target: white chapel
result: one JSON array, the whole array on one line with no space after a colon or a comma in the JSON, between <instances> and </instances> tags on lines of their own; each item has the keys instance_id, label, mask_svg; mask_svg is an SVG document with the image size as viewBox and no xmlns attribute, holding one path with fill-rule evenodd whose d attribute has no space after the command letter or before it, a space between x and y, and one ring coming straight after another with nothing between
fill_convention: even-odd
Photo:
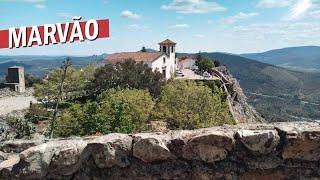
<instances>
[{"instance_id":1,"label":"white chapel","mask_svg":"<svg viewBox=\"0 0 320 180\"><path fill-rule=\"evenodd\" d=\"M137 62L143 62L147 64L153 71L157 71L161 73L165 76L166 80L172 78L176 70L178 61L176 57L176 43L168 39L164 41L159 43L160 48L160 52L125 52L117 53L110 55L107 57L107 61L111 63L115 63L123 61L127 59L131 59Z\"/></svg>"}]
</instances>

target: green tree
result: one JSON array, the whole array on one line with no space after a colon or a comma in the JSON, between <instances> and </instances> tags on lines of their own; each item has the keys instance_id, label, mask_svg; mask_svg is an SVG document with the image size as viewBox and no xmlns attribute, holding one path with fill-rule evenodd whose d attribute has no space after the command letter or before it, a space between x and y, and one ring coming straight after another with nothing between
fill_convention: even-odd
<instances>
[{"instance_id":1,"label":"green tree","mask_svg":"<svg viewBox=\"0 0 320 180\"><path fill-rule=\"evenodd\" d=\"M212 60L208 59L204 58L206 59L197 60L196 63L196 65L199 69L201 72L206 72L206 71L210 73L211 71L212 73L212 69L214 66L214 64Z\"/></svg>"},{"instance_id":2,"label":"green tree","mask_svg":"<svg viewBox=\"0 0 320 180\"><path fill-rule=\"evenodd\" d=\"M55 136L66 137L74 135L81 136L88 135L92 135L97 133L106 134L113 132L122 133L126 133L139 132L147 129L147 124L154 105L152 98L149 92L145 90L127 89L119 90L111 89L102 93L98 98L98 102L88 102L84 105L76 104L64 111L62 115L57 121L56 128L54 132Z\"/></svg>"},{"instance_id":3,"label":"green tree","mask_svg":"<svg viewBox=\"0 0 320 180\"><path fill-rule=\"evenodd\" d=\"M125 60L124 62L120 62L115 64L108 64L103 67L98 69L95 74L94 82L94 86L100 93L108 89L113 88L119 88L140 89L144 89L149 91L153 97L157 97L160 94L162 85L165 85L166 81L162 74L158 72L153 72L151 68L147 65L143 63L137 63L131 60Z\"/></svg>"},{"instance_id":4,"label":"green tree","mask_svg":"<svg viewBox=\"0 0 320 180\"><path fill-rule=\"evenodd\" d=\"M68 137L73 135L78 136L84 135L83 133L83 129L82 125L84 113L82 110L82 106L79 104L75 104L63 112L61 116L59 116L55 125L55 129L54 129L53 133L55 137Z\"/></svg>"},{"instance_id":5,"label":"green tree","mask_svg":"<svg viewBox=\"0 0 320 180\"><path fill-rule=\"evenodd\" d=\"M65 97L72 94L77 93L88 90L90 89L89 85L91 85L90 83L93 79L95 70L94 66L90 65L83 68L79 68L77 69L72 66L68 67L65 79L63 83L62 96ZM34 95L39 98L42 99L46 99L50 102L54 101L58 96L59 90L59 85L61 82L61 78L63 75L63 68L59 68L52 71L48 74L48 79L39 84L35 84L35 91Z\"/></svg>"},{"instance_id":6,"label":"green tree","mask_svg":"<svg viewBox=\"0 0 320 180\"><path fill-rule=\"evenodd\" d=\"M72 63L70 58L67 58L64 62L61 68L63 72L62 77L61 75L60 80L58 84L58 92L56 98L54 100L54 104L55 108L54 109L52 118L50 124L50 126L49 135L51 139L53 136L53 132L54 130L57 117L57 115L59 108L59 104L61 100L62 102L63 97L62 97L64 86L64 82L66 78L67 72L69 67L72 66Z\"/></svg>"},{"instance_id":7,"label":"green tree","mask_svg":"<svg viewBox=\"0 0 320 180\"><path fill-rule=\"evenodd\" d=\"M26 74L25 77L25 83L26 87L32 87L35 85L33 84L37 84L41 83L41 79L34 76L30 74Z\"/></svg>"},{"instance_id":8,"label":"green tree","mask_svg":"<svg viewBox=\"0 0 320 180\"><path fill-rule=\"evenodd\" d=\"M98 102L87 102L83 107L82 111L83 113L81 125L82 129L81 131L81 135L90 135L98 133L105 134L107 134L111 132L110 129L110 123L108 117L107 117L103 114L103 110L101 106L100 106Z\"/></svg>"},{"instance_id":9,"label":"green tree","mask_svg":"<svg viewBox=\"0 0 320 180\"><path fill-rule=\"evenodd\" d=\"M217 67L221 66L221 65L220 61L216 60L214 60L214 66Z\"/></svg>"},{"instance_id":10,"label":"green tree","mask_svg":"<svg viewBox=\"0 0 320 180\"><path fill-rule=\"evenodd\" d=\"M202 55L200 50L196 57L196 61L201 61L202 59Z\"/></svg>"},{"instance_id":11,"label":"green tree","mask_svg":"<svg viewBox=\"0 0 320 180\"><path fill-rule=\"evenodd\" d=\"M83 105L79 104L75 104L63 112L62 116L58 118L54 132L54 136L67 137L74 135L77 136L93 135L97 133L106 134L110 133L110 126L108 120L102 113L100 105L96 102L89 102Z\"/></svg>"},{"instance_id":12,"label":"green tree","mask_svg":"<svg viewBox=\"0 0 320 180\"><path fill-rule=\"evenodd\" d=\"M221 95L215 95L212 91L212 89L202 84L198 84L192 81L175 81L174 83L170 83L165 86L159 98L156 109L158 111L154 113L155 118L162 120L167 122L168 128L173 129L191 129L202 128L226 124L234 124L234 121L229 111L228 106L226 102L221 100Z\"/></svg>"},{"instance_id":13,"label":"green tree","mask_svg":"<svg viewBox=\"0 0 320 180\"><path fill-rule=\"evenodd\" d=\"M110 121L111 127L111 132L117 132L124 133L139 132L145 130L148 121L151 113L154 106L154 103L151 96L149 92L145 90L141 90L133 89L134 90L126 89L120 90L110 89L100 95L99 98L100 104L101 102L102 114Z\"/></svg>"},{"instance_id":14,"label":"green tree","mask_svg":"<svg viewBox=\"0 0 320 180\"><path fill-rule=\"evenodd\" d=\"M147 51L146 47L142 47L141 52L147 52Z\"/></svg>"},{"instance_id":15,"label":"green tree","mask_svg":"<svg viewBox=\"0 0 320 180\"><path fill-rule=\"evenodd\" d=\"M54 104L54 110L50 118L49 136L52 137L54 131L59 109L60 111L60 104L64 103L66 97L74 95L79 95L88 89L89 83L93 78L94 68L93 66L89 66L82 69L76 69L72 67L72 63L70 58L67 58L63 63L63 65L58 69L51 71L48 76L48 79L42 83L35 85L35 91L34 95L41 99L45 99L49 102ZM32 119L32 117L28 117Z\"/></svg>"}]
</instances>

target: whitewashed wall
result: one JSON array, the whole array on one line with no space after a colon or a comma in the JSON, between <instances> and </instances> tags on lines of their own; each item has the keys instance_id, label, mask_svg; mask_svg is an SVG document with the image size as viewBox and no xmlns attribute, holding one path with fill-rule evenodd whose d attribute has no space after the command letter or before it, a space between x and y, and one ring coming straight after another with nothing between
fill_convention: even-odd
<instances>
[{"instance_id":1,"label":"whitewashed wall","mask_svg":"<svg viewBox=\"0 0 320 180\"><path fill-rule=\"evenodd\" d=\"M166 79L170 79L174 74L175 70L175 60L172 58L170 58L165 54L161 56L154 61L150 63L149 62L149 67L151 67L154 72L157 68L161 74L163 66L166 66L166 73L165 75ZM166 60L165 65L163 62L163 58L167 59Z\"/></svg>"}]
</instances>

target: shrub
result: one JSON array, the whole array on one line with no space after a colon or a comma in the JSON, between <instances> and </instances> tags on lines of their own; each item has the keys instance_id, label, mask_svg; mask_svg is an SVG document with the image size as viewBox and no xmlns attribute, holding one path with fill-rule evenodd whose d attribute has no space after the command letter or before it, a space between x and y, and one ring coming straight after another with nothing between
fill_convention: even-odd
<instances>
[{"instance_id":1,"label":"shrub","mask_svg":"<svg viewBox=\"0 0 320 180\"><path fill-rule=\"evenodd\" d=\"M151 68L147 65L143 63L137 63L131 60L126 60L126 61L113 64L108 64L105 66L98 69L95 74L94 83L94 88L99 90L100 93L111 88L122 88L139 89L148 90L153 97L157 97L161 91L161 87L165 85L166 81L162 74L158 72L153 72Z\"/></svg>"},{"instance_id":2,"label":"shrub","mask_svg":"<svg viewBox=\"0 0 320 180\"><path fill-rule=\"evenodd\" d=\"M216 67L220 67L221 65L220 61L216 60L214 60L214 66Z\"/></svg>"},{"instance_id":3,"label":"shrub","mask_svg":"<svg viewBox=\"0 0 320 180\"><path fill-rule=\"evenodd\" d=\"M76 104L71 107L64 112L61 117L58 118L56 125L56 129L54 132L55 136L67 137L74 135L78 136L91 135L95 134L99 132L100 133L106 134L110 132L109 129L110 129L107 120L103 116L101 112L101 108L97 102L89 102L83 105Z\"/></svg>"},{"instance_id":4,"label":"shrub","mask_svg":"<svg viewBox=\"0 0 320 180\"><path fill-rule=\"evenodd\" d=\"M100 95L99 100L101 104L102 114L110 121L111 127L111 131L114 132L125 133L138 132L146 130L146 125L149 119L152 110L154 106L154 102L153 102L149 92L145 90L137 90L135 89L131 90L127 89L121 90L110 89Z\"/></svg>"},{"instance_id":5,"label":"shrub","mask_svg":"<svg viewBox=\"0 0 320 180\"><path fill-rule=\"evenodd\" d=\"M60 117L57 120L54 131L54 136L67 137L74 135L79 136L83 134L81 134L82 130L81 123L83 115L82 106L78 104L74 104L76 105L71 106L68 110L64 111Z\"/></svg>"},{"instance_id":6,"label":"shrub","mask_svg":"<svg viewBox=\"0 0 320 180\"><path fill-rule=\"evenodd\" d=\"M212 68L214 67L214 64L212 60L208 59L200 59L202 60L197 60L196 62L196 66L198 67L201 72L210 72L208 73L212 72Z\"/></svg>"},{"instance_id":7,"label":"shrub","mask_svg":"<svg viewBox=\"0 0 320 180\"><path fill-rule=\"evenodd\" d=\"M33 123L36 123L40 121L47 120L50 118L50 114L44 106L40 104L31 104L29 109L27 113L25 115L25 119L26 119Z\"/></svg>"},{"instance_id":8,"label":"shrub","mask_svg":"<svg viewBox=\"0 0 320 180\"><path fill-rule=\"evenodd\" d=\"M13 117L8 117L7 120L7 122L11 130L11 131L15 133L15 138L21 138L31 136L34 132L35 134L35 128L33 124L29 121L25 119L21 118Z\"/></svg>"},{"instance_id":9,"label":"shrub","mask_svg":"<svg viewBox=\"0 0 320 180\"><path fill-rule=\"evenodd\" d=\"M154 113L154 116L159 119L167 122L168 128L173 129L191 129L202 128L226 124L234 124L234 121L229 111L228 106L226 102L221 100L221 95L214 95L212 91L209 87L203 85L202 83L198 84L196 82L188 81L176 81L173 83L167 84L164 88L161 94L156 108L157 112Z\"/></svg>"},{"instance_id":10,"label":"shrub","mask_svg":"<svg viewBox=\"0 0 320 180\"><path fill-rule=\"evenodd\" d=\"M35 83L36 84L39 84L41 81L41 79L30 74L26 74L25 77L25 81L26 87L33 87Z\"/></svg>"},{"instance_id":11,"label":"shrub","mask_svg":"<svg viewBox=\"0 0 320 180\"><path fill-rule=\"evenodd\" d=\"M95 71L94 66L90 65L80 69L76 69L73 67L69 67L67 70L66 75L66 79L64 80L62 94L60 94L64 97L74 93L78 93L80 92L89 90L90 81L93 79L94 69ZM61 78L63 75L63 69L59 68L54 70L49 73L48 78L48 79L39 84L35 84L35 91L34 95L38 98L42 99L46 99L50 102L52 102L56 100L56 99L60 97L59 91L59 87L61 82Z\"/></svg>"},{"instance_id":12,"label":"shrub","mask_svg":"<svg viewBox=\"0 0 320 180\"><path fill-rule=\"evenodd\" d=\"M112 132L115 133L127 133L138 132L146 130L149 117L154 106L150 93L146 90L126 89L122 90L110 89L99 95L97 102L88 102L83 105L74 105L63 112L63 114L59 117L56 125L55 136L67 137L73 135L83 136L86 135L92 135L98 133L107 134Z\"/></svg>"},{"instance_id":13,"label":"shrub","mask_svg":"<svg viewBox=\"0 0 320 180\"><path fill-rule=\"evenodd\" d=\"M81 120L81 135L90 135L98 133L107 134L111 132L110 129L110 124L109 119L105 117L102 111L102 109L98 102L88 102L83 106L82 111L83 112Z\"/></svg>"}]
</instances>

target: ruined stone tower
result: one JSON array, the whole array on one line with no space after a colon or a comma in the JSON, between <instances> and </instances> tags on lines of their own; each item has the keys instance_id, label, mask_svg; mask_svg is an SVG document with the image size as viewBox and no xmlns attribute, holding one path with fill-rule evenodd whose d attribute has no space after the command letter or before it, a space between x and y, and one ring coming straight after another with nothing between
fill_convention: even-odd
<instances>
[{"instance_id":1,"label":"ruined stone tower","mask_svg":"<svg viewBox=\"0 0 320 180\"><path fill-rule=\"evenodd\" d=\"M17 92L25 92L25 84L24 69L23 67L13 66L8 68L8 75L6 81L6 86Z\"/></svg>"}]
</instances>

